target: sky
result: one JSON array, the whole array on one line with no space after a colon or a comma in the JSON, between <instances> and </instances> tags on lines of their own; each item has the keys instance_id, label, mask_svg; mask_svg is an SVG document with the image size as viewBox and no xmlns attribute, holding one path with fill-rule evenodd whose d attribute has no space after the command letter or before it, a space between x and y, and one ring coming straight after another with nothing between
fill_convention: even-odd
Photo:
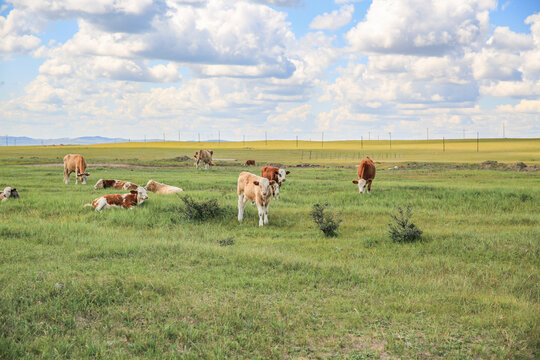
<instances>
[{"instance_id":1,"label":"sky","mask_svg":"<svg viewBox=\"0 0 540 360\"><path fill-rule=\"evenodd\" d=\"M388 139L462 138L483 137L540 137L540 0L241 0L17 0L0 2L0 134L41 138L96 136L142 139L146 137L170 140L223 139L227 140L290 139L311 140Z\"/></svg>"}]
</instances>

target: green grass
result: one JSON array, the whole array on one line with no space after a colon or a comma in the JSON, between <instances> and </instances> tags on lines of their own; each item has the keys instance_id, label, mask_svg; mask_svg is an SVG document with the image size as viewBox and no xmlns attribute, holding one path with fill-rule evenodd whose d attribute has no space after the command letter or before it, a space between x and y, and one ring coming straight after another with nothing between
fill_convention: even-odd
<instances>
[{"instance_id":1,"label":"green grass","mask_svg":"<svg viewBox=\"0 0 540 360\"><path fill-rule=\"evenodd\" d=\"M218 166L208 171L194 170L191 165L181 168L125 168L93 167L88 185L63 184L61 168L1 165L0 187L16 185L22 199L0 203L0 359L42 358L103 358L263 359L274 358L436 358L531 359L539 357L540 270L540 174L508 171L423 169L390 171L379 169L371 195L360 196L354 183L354 168L292 169L278 201L270 203L269 225L259 229L256 208L248 203L243 224L236 221L236 179L241 168ZM203 222L186 220L179 210L183 205L180 195L150 195L149 201L131 211L112 209L99 213L82 205L109 191L91 188L98 178L117 178L144 185L149 178L181 187L196 200L217 199L224 210L219 217ZM397 244L390 241L387 224L398 206L412 206L413 220L423 231L424 242ZM327 202L343 221L337 238L325 238L309 216L313 204ZM138 148L139 159L158 162L179 155ZM118 162L129 162L118 153Z\"/></svg>"}]
</instances>

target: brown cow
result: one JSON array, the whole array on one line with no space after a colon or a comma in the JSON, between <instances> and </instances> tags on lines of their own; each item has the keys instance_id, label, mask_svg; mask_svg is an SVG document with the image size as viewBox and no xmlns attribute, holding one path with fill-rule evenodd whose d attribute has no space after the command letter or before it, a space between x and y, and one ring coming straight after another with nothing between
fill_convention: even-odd
<instances>
[{"instance_id":1,"label":"brown cow","mask_svg":"<svg viewBox=\"0 0 540 360\"><path fill-rule=\"evenodd\" d=\"M69 184L69 177L72 172L75 172L76 183L77 185L80 177L82 184L86 184L86 177L90 175L89 173L86 173L86 167L87 165L85 160L82 155L78 154L68 154L63 158L64 164L64 179L66 184Z\"/></svg>"},{"instance_id":2,"label":"brown cow","mask_svg":"<svg viewBox=\"0 0 540 360\"><path fill-rule=\"evenodd\" d=\"M358 184L359 193L363 194L367 184L367 192L370 194L372 181L374 180L376 172L375 166L372 160L368 157L363 159L358 167L357 172L358 176L358 180L351 181L355 184Z\"/></svg>"},{"instance_id":3,"label":"brown cow","mask_svg":"<svg viewBox=\"0 0 540 360\"><path fill-rule=\"evenodd\" d=\"M93 206L96 211L101 211L103 208L120 207L127 209L133 209L134 206L142 204L144 200L149 199L146 190L142 187L138 187L137 190L131 190L130 193L124 194L110 194L102 196L94 200L92 203L86 204L83 206Z\"/></svg>"},{"instance_id":4,"label":"brown cow","mask_svg":"<svg viewBox=\"0 0 540 360\"><path fill-rule=\"evenodd\" d=\"M266 166L261 169L261 176L270 180L274 180L276 185L273 185L273 196L275 200L279 199L280 187L282 183L286 181L286 175L291 172L286 170L271 166Z\"/></svg>"},{"instance_id":5,"label":"brown cow","mask_svg":"<svg viewBox=\"0 0 540 360\"><path fill-rule=\"evenodd\" d=\"M256 165L255 160L246 160L246 162L242 165L245 166L254 166Z\"/></svg>"},{"instance_id":6,"label":"brown cow","mask_svg":"<svg viewBox=\"0 0 540 360\"><path fill-rule=\"evenodd\" d=\"M194 155L195 161L196 159L195 165L198 170L199 166L200 161L201 162L205 164L205 169L208 169L208 166L215 166L212 162L212 158L213 152L212 150L204 150L202 149L197 152Z\"/></svg>"},{"instance_id":7,"label":"brown cow","mask_svg":"<svg viewBox=\"0 0 540 360\"><path fill-rule=\"evenodd\" d=\"M138 187L138 185L131 182L111 179L99 179L97 183L94 185L94 189L111 188L122 190L136 190Z\"/></svg>"},{"instance_id":8,"label":"brown cow","mask_svg":"<svg viewBox=\"0 0 540 360\"><path fill-rule=\"evenodd\" d=\"M259 219L259 226L262 227L263 225L268 223L268 209L272 194L272 187L275 183L274 180L269 180L267 179L248 172L243 172L239 175L237 184L238 204L238 222L243 220L244 211L246 203L250 200L256 203L258 209Z\"/></svg>"}]
</instances>

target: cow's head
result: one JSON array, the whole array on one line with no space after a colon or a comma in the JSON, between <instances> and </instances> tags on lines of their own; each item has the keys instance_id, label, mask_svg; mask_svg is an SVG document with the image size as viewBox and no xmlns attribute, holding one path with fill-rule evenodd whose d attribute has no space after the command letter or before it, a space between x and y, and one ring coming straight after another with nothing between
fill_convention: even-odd
<instances>
[{"instance_id":1,"label":"cow's head","mask_svg":"<svg viewBox=\"0 0 540 360\"><path fill-rule=\"evenodd\" d=\"M77 173L77 177L81 178L82 184L86 184L86 179L90 174L85 172L83 173Z\"/></svg>"},{"instance_id":2,"label":"cow's head","mask_svg":"<svg viewBox=\"0 0 540 360\"><path fill-rule=\"evenodd\" d=\"M358 180L354 180L352 181L353 183L358 185L359 193L362 194L364 193L366 185L367 185L367 181L365 179L362 179Z\"/></svg>"},{"instance_id":3,"label":"cow's head","mask_svg":"<svg viewBox=\"0 0 540 360\"><path fill-rule=\"evenodd\" d=\"M156 184L154 180L150 179L147 183L145 187L144 188L148 191L155 191L156 189Z\"/></svg>"},{"instance_id":4,"label":"cow's head","mask_svg":"<svg viewBox=\"0 0 540 360\"><path fill-rule=\"evenodd\" d=\"M274 198L278 198L279 197L280 189L280 185L276 182L274 180L270 181L270 182L272 189Z\"/></svg>"},{"instance_id":5,"label":"cow's head","mask_svg":"<svg viewBox=\"0 0 540 360\"><path fill-rule=\"evenodd\" d=\"M280 170L275 171L275 173L274 173L278 180L277 180L280 185L284 182L286 181L286 175L290 173L290 172L283 169L278 169Z\"/></svg>"},{"instance_id":6,"label":"cow's head","mask_svg":"<svg viewBox=\"0 0 540 360\"><path fill-rule=\"evenodd\" d=\"M136 189L138 190L131 190L130 193L132 194L136 194L137 196L137 204L141 204L144 200L148 199L148 197L146 189L143 187L140 186Z\"/></svg>"},{"instance_id":7,"label":"cow's head","mask_svg":"<svg viewBox=\"0 0 540 360\"><path fill-rule=\"evenodd\" d=\"M11 197L12 195L12 191L14 190L10 187L6 187L6 189L5 187L2 193L4 197L5 199L6 197L6 199Z\"/></svg>"},{"instance_id":8,"label":"cow's head","mask_svg":"<svg viewBox=\"0 0 540 360\"><path fill-rule=\"evenodd\" d=\"M94 184L94 189L100 189L104 188L104 181L103 179L99 179L95 185Z\"/></svg>"},{"instance_id":9,"label":"cow's head","mask_svg":"<svg viewBox=\"0 0 540 360\"><path fill-rule=\"evenodd\" d=\"M257 186L258 186L260 190L260 193L264 199L272 195L272 187L275 182L274 180L269 180L265 178L262 177L257 181L252 182Z\"/></svg>"}]
</instances>

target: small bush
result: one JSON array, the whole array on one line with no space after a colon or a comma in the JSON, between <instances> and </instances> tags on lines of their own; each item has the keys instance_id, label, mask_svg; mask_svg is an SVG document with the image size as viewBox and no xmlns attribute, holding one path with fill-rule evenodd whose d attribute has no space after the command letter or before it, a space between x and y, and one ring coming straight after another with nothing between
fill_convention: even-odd
<instances>
[{"instance_id":1,"label":"small bush","mask_svg":"<svg viewBox=\"0 0 540 360\"><path fill-rule=\"evenodd\" d=\"M326 237L332 237L337 236L337 231L342 220L337 218L336 218L335 214L331 213L325 212L325 210L328 206L327 202L323 204L315 204L312 209L311 213L310 213L314 221Z\"/></svg>"},{"instance_id":2,"label":"small bush","mask_svg":"<svg viewBox=\"0 0 540 360\"><path fill-rule=\"evenodd\" d=\"M213 218L221 214L223 210L219 205L217 199L213 199L206 201L202 201L198 202L194 200L188 195L182 197L185 207L180 210L182 212L183 216L190 220L201 221Z\"/></svg>"},{"instance_id":3,"label":"small bush","mask_svg":"<svg viewBox=\"0 0 540 360\"><path fill-rule=\"evenodd\" d=\"M219 245L223 247L226 246L230 246L234 245L235 241L234 242L234 237L228 237L230 238L226 238L218 240Z\"/></svg>"},{"instance_id":4,"label":"small bush","mask_svg":"<svg viewBox=\"0 0 540 360\"><path fill-rule=\"evenodd\" d=\"M412 242L420 240L423 232L413 223L409 221L412 214L411 209L408 205L405 211L400 207L398 207L398 215L391 215L393 222L388 224L389 226L390 238L395 242Z\"/></svg>"}]
</instances>

